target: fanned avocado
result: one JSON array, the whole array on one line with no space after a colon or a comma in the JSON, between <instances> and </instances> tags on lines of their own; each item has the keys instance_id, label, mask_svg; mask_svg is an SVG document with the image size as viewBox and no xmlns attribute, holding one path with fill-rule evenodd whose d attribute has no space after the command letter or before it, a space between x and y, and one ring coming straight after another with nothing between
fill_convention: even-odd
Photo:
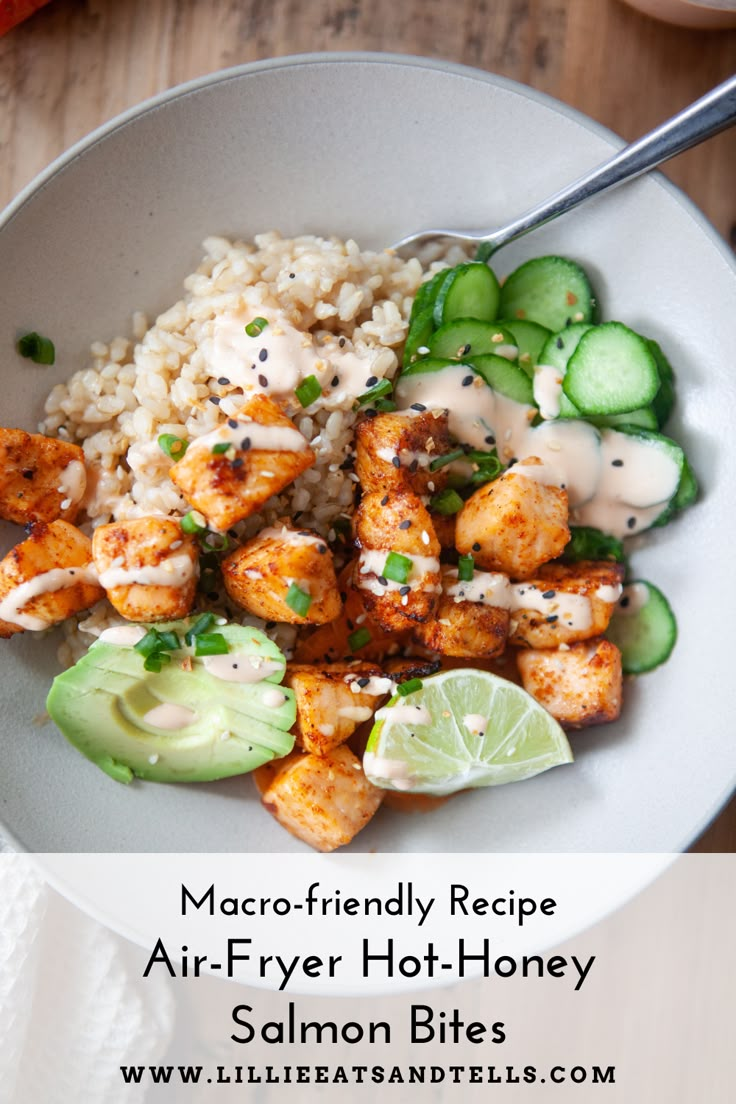
<instances>
[{"instance_id":1,"label":"fanned avocado","mask_svg":"<svg viewBox=\"0 0 736 1104\"><path fill-rule=\"evenodd\" d=\"M47 700L48 713L65 736L83 754L118 782L130 782L134 776L160 782L209 781L247 772L292 750L294 738L289 731L295 720L294 692L279 685L285 671L285 659L278 647L257 629L236 625L216 626L229 645L228 654L204 658L192 655L195 649L184 644L184 635L192 626L192 620L154 626L159 631L175 631L183 647L170 652L171 661L158 672L145 670L144 657L133 646L97 641L80 661L55 679Z\"/></svg>"}]
</instances>

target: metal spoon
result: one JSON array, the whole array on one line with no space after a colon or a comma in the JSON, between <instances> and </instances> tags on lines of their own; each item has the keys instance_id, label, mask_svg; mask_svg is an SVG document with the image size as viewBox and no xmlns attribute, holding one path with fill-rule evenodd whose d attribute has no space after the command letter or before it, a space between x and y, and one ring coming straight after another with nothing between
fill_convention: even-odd
<instances>
[{"instance_id":1,"label":"metal spoon","mask_svg":"<svg viewBox=\"0 0 736 1104\"><path fill-rule=\"evenodd\" d=\"M420 231L398 240L392 248L406 257L415 255L419 247L430 243L457 242L465 244L477 243L481 248L478 255L484 261L503 246L575 207L587 199L650 170L665 161L725 129L736 121L736 76L728 79L688 107L548 199L535 206L507 225L496 230L468 231L440 229Z\"/></svg>"}]
</instances>

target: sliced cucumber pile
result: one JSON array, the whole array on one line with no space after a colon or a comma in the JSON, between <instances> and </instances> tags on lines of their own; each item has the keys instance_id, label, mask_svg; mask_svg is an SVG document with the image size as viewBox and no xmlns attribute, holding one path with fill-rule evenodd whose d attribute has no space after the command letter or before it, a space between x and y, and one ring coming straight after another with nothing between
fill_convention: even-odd
<instances>
[{"instance_id":1,"label":"sliced cucumber pile","mask_svg":"<svg viewBox=\"0 0 736 1104\"><path fill-rule=\"evenodd\" d=\"M494 320L497 316L500 293L499 283L492 269L482 262L470 262L445 271L445 279L439 285L434 303L434 322L437 327L457 319L466 317L488 321Z\"/></svg>"},{"instance_id":2,"label":"sliced cucumber pile","mask_svg":"<svg viewBox=\"0 0 736 1104\"><path fill-rule=\"evenodd\" d=\"M610 623L606 635L621 650L623 671L627 674L641 674L651 670L665 662L671 654L677 639L677 627L676 620L668 601L660 590L651 583L641 580L634 580L626 585Z\"/></svg>"},{"instance_id":3,"label":"sliced cucumber pile","mask_svg":"<svg viewBox=\"0 0 736 1104\"><path fill-rule=\"evenodd\" d=\"M435 331L427 342L429 356L462 359L483 354L496 354L512 360L517 360L518 348L514 335L505 327L497 323L484 321L470 317L462 317L445 324Z\"/></svg>"},{"instance_id":4,"label":"sliced cucumber pile","mask_svg":"<svg viewBox=\"0 0 736 1104\"><path fill-rule=\"evenodd\" d=\"M563 384L564 393L583 415L616 415L646 407L654 398L660 386L660 379L655 359L646 340L620 322L608 322L592 328L582 336L568 363Z\"/></svg>"},{"instance_id":5,"label":"sliced cucumber pile","mask_svg":"<svg viewBox=\"0 0 736 1104\"><path fill-rule=\"evenodd\" d=\"M514 271L503 284L500 299L500 309L503 317L534 321L554 332L577 322L592 322L596 320L596 302L590 282L584 270L572 260L556 256L547 256L529 260Z\"/></svg>"}]
</instances>

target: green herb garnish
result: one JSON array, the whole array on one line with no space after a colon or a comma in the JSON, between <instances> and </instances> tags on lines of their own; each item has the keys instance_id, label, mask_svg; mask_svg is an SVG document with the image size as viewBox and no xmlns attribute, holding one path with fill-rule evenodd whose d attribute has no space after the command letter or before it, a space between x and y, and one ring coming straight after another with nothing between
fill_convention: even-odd
<instances>
[{"instance_id":1,"label":"green herb garnish","mask_svg":"<svg viewBox=\"0 0 736 1104\"><path fill-rule=\"evenodd\" d=\"M456 514L463 506L464 502L460 495L455 490L448 488L434 495L430 501L430 509L439 514L448 516Z\"/></svg>"},{"instance_id":2,"label":"green herb garnish","mask_svg":"<svg viewBox=\"0 0 736 1104\"><path fill-rule=\"evenodd\" d=\"M358 407L372 403L376 400L391 393L393 385L390 380L383 379L368 391L357 398L356 403Z\"/></svg>"},{"instance_id":3,"label":"green herb garnish","mask_svg":"<svg viewBox=\"0 0 736 1104\"><path fill-rule=\"evenodd\" d=\"M163 665L171 661L171 657L168 653L160 651L154 651L144 659L144 669L154 673L159 673Z\"/></svg>"},{"instance_id":4,"label":"green herb garnish","mask_svg":"<svg viewBox=\"0 0 736 1104\"><path fill-rule=\"evenodd\" d=\"M417 678L412 678L397 686L397 692L400 696L404 697L416 691L421 690L423 683L421 679Z\"/></svg>"},{"instance_id":5,"label":"green herb garnish","mask_svg":"<svg viewBox=\"0 0 736 1104\"><path fill-rule=\"evenodd\" d=\"M229 653L229 646L227 641L221 633L200 633L194 638L195 650L195 656L211 656Z\"/></svg>"},{"instance_id":6,"label":"green herb garnish","mask_svg":"<svg viewBox=\"0 0 736 1104\"><path fill-rule=\"evenodd\" d=\"M348 644L351 652L355 652L369 643L372 639L370 631L366 627L361 627L350 634L348 638Z\"/></svg>"},{"instance_id":7,"label":"green herb garnish","mask_svg":"<svg viewBox=\"0 0 736 1104\"><path fill-rule=\"evenodd\" d=\"M134 644L134 648L138 653L145 657L149 656L160 649L160 635L158 631L152 628L147 631L144 637Z\"/></svg>"},{"instance_id":8,"label":"green herb garnish","mask_svg":"<svg viewBox=\"0 0 736 1104\"><path fill-rule=\"evenodd\" d=\"M299 616L305 617L312 603L312 596L301 588L295 583L291 583L285 597L285 601L289 608Z\"/></svg>"},{"instance_id":9,"label":"green herb garnish","mask_svg":"<svg viewBox=\"0 0 736 1104\"><path fill-rule=\"evenodd\" d=\"M188 446L188 442L172 434L163 434L158 437L158 445L165 454L171 459L175 461L181 459L184 455Z\"/></svg>"},{"instance_id":10,"label":"green herb garnish","mask_svg":"<svg viewBox=\"0 0 736 1104\"><path fill-rule=\"evenodd\" d=\"M268 325L268 320L259 316L254 319L245 326L245 331L248 336L253 337L258 337Z\"/></svg>"},{"instance_id":11,"label":"green herb garnish","mask_svg":"<svg viewBox=\"0 0 736 1104\"><path fill-rule=\"evenodd\" d=\"M441 456L437 457L429 463L429 470L434 472L457 460L464 459L466 455L464 449L458 449Z\"/></svg>"},{"instance_id":12,"label":"green herb garnish","mask_svg":"<svg viewBox=\"0 0 736 1104\"><path fill-rule=\"evenodd\" d=\"M17 342L17 350L21 356L41 365L53 365L55 361L55 348L53 342L35 332L31 332L21 337Z\"/></svg>"},{"instance_id":13,"label":"green herb garnish","mask_svg":"<svg viewBox=\"0 0 736 1104\"><path fill-rule=\"evenodd\" d=\"M211 451L213 455L222 455L228 451L233 446L231 442L227 441L223 441L217 443L213 446Z\"/></svg>"},{"instance_id":14,"label":"green herb garnish","mask_svg":"<svg viewBox=\"0 0 736 1104\"><path fill-rule=\"evenodd\" d=\"M397 406L396 402L391 399L385 398L378 398L373 405L376 410L382 413L387 412L392 412L396 410Z\"/></svg>"},{"instance_id":15,"label":"green herb garnish","mask_svg":"<svg viewBox=\"0 0 736 1104\"><path fill-rule=\"evenodd\" d=\"M464 582L468 582L473 579L475 563L473 556L469 555L460 555L458 561L458 580Z\"/></svg>"},{"instance_id":16,"label":"green herb garnish","mask_svg":"<svg viewBox=\"0 0 736 1104\"><path fill-rule=\"evenodd\" d=\"M215 623L215 615L209 611L200 615L191 627L185 634L185 641L188 646L191 646L195 637L206 632Z\"/></svg>"},{"instance_id":17,"label":"green herb garnish","mask_svg":"<svg viewBox=\"0 0 736 1104\"><path fill-rule=\"evenodd\" d=\"M382 573L383 578L388 579L404 585L407 581L414 562L408 557L394 552L390 552L387 557Z\"/></svg>"},{"instance_id":18,"label":"green herb garnish","mask_svg":"<svg viewBox=\"0 0 736 1104\"><path fill-rule=\"evenodd\" d=\"M322 390L320 383L314 375L310 375L303 380L295 390L296 396L302 407L306 408L314 402L317 398L321 396Z\"/></svg>"},{"instance_id":19,"label":"green herb garnish","mask_svg":"<svg viewBox=\"0 0 736 1104\"><path fill-rule=\"evenodd\" d=\"M189 534L198 534L206 531L207 527L206 519L199 511L191 510L181 518L180 525L183 532Z\"/></svg>"}]
</instances>

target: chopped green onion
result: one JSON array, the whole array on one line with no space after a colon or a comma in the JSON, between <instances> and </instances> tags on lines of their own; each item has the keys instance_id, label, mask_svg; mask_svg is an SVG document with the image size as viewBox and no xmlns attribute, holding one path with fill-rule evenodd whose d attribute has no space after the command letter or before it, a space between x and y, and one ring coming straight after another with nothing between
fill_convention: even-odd
<instances>
[{"instance_id":1,"label":"chopped green onion","mask_svg":"<svg viewBox=\"0 0 736 1104\"><path fill-rule=\"evenodd\" d=\"M171 661L171 657L167 652L156 651L145 657L144 663L144 669L151 672L159 673L163 665Z\"/></svg>"},{"instance_id":2,"label":"chopped green onion","mask_svg":"<svg viewBox=\"0 0 736 1104\"><path fill-rule=\"evenodd\" d=\"M268 322L265 318L258 316L245 326L245 331L248 336L252 337L256 337L260 335L264 328L268 327Z\"/></svg>"},{"instance_id":3,"label":"chopped green onion","mask_svg":"<svg viewBox=\"0 0 736 1104\"><path fill-rule=\"evenodd\" d=\"M477 468L470 477L471 484L483 484L493 480L501 474L503 467L494 448L490 453L479 450L469 450L465 458Z\"/></svg>"},{"instance_id":4,"label":"chopped green onion","mask_svg":"<svg viewBox=\"0 0 736 1104\"><path fill-rule=\"evenodd\" d=\"M472 555L461 555L458 560L458 581L467 582L473 579L475 563Z\"/></svg>"},{"instance_id":5,"label":"chopped green onion","mask_svg":"<svg viewBox=\"0 0 736 1104\"><path fill-rule=\"evenodd\" d=\"M206 531L207 527L207 523L205 517L198 511L192 510L183 516L180 523L182 531L188 534L197 534Z\"/></svg>"},{"instance_id":6,"label":"chopped green onion","mask_svg":"<svg viewBox=\"0 0 736 1104\"><path fill-rule=\"evenodd\" d=\"M41 365L53 365L55 361L55 348L53 342L35 332L30 332L19 339L17 343L17 349L20 355Z\"/></svg>"},{"instance_id":7,"label":"chopped green onion","mask_svg":"<svg viewBox=\"0 0 736 1104\"><path fill-rule=\"evenodd\" d=\"M437 513L444 515L454 515L465 505L463 500L456 490L448 488L434 495L430 501L430 508Z\"/></svg>"},{"instance_id":8,"label":"chopped green onion","mask_svg":"<svg viewBox=\"0 0 736 1104\"><path fill-rule=\"evenodd\" d=\"M144 637L134 644L134 649L146 658L161 648L159 631L152 628L147 631Z\"/></svg>"},{"instance_id":9,"label":"chopped green onion","mask_svg":"<svg viewBox=\"0 0 736 1104\"><path fill-rule=\"evenodd\" d=\"M230 539L227 533L223 533L207 531L203 534L200 534L200 542L203 548L209 551L224 552L228 550L230 546Z\"/></svg>"},{"instance_id":10,"label":"chopped green onion","mask_svg":"<svg viewBox=\"0 0 736 1104\"><path fill-rule=\"evenodd\" d=\"M195 656L209 656L229 653L229 646L227 641L221 633L200 633L195 638Z\"/></svg>"},{"instance_id":11,"label":"chopped green onion","mask_svg":"<svg viewBox=\"0 0 736 1104\"><path fill-rule=\"evenodd\" d=\"M286 603L298 616L305 617L312 603L312 596L301 588L295 583L292 582L286 594L285 599Z\"/></svg>"},{"instance_id":12,"label":"chopped green onion","mask_svg":"<svg viewBox=\"0 0 736 1104\"><path fill-rule=\"evenodd\" d=\"M414 562L408 557L394 552L390 552L387 557L382 573L383 577L402 584L406 584Z\"/></svg>"},{"instance_id":13,"label":"chopped green onion","mask_svg":"<svg viewBox=\"0 0 736 1104\"><path fill-rule=\"evenodd\" d=\"M437 457L429 463L429 471L436 471L457 460L464 459L466 455L464 449L457 449L443 456Z\"/></svg>"},{"instance_id":14,"label":"chopped green onion","mask_svg":"<svg viewBox=\"0 0 736 1104\"><path fill-rule=\"evenodd\" d=\"M225 453L232 447L234 447L231 442L227 441L219 442L213 446L211 451L213 455L221 455Z\"/></svg>"},{"instance_id":15,"label":"chopped green onion","mask_svg":"<svg viewBox=\"0 0 736 1104\"><path fill-rule=\"evenodd\" d=\"M162 650L170 651L179 649L182 646L180 640L177 634L173 631L165 631L159 632L160 648Z\"/></svg>"},{"instance_id":16,"label":"chopped green onion","mask_svg":"<svg viewBox=\"0 0 736 1104\"><path fill-rule=\"evenodd\" d=\"M417 678L412 678L397 686L397 692L400 696L404 697L418 690L422 689L423 684L421 679Z\"/></svg>"},{"instance_id":17,"label":"chopped green onion","mask_svg":"<svg viewBox=\"0 0 736 1104\"><path fill-rule=\"evenodd\" d=\"M355 652L369 643L372 639L370 631L366 627L361 627L349 635L348 640L348 644L351 652Z\"/></svg>"},{"instance_id":18,"label":"chopped green onion","mask_svg":"<svg viewBox=\"0 0 736 1104\"><path fill-rule=\"evenodd\" d=\"M394 412L397 408L397 404L392 399L384 398L380 398L373 404L378 412Z\"/></svg>"},{"instance_id":19,"label":"chopped green onion","mask_svg":"<svg viewBox=\"0 0 736 1104\"><path fill-rule=\"evenodd\" d=\"M174 461L181 459L184 455L187 449L188 443L184 440L172 434L163 434L158 437L158 445L165 454Z\"/></svg>"},{"instance_id":20,"label":"chopped green onion","mask_svg":"<svg viewBox=\"0 0 736 1104\"><path fill-rule=\"evenodd\" d=\"M302 407L307 407L313 403L322 393L322 389L320 383L314 375L310 375L303 380L303 382L296 387L295 392L296 396Z\"/></svg>"},{"instance_id":21,"label":"chopped green onion","mask_svg":"<svg viewBox=\"0 0 736 1104\"><path fill-rule=\"evenodd\" d=\"M378 399L391 393L393 385L390 380L383 379L371 389L357 398L357 406L362 406L373 402Z\"/></svg>"},{"instance_id":22,"label":"chopped green onion","mask_svg":"<svg viewBox=\"0 0 736 1104\"><path fill-rule=\"evenodd\" d=\"M200 615L191 627L185 634L185 643L191 647L194 637L206 632L214 624L215 616L212 612L208 611Z\"/></svg>"}]
</instances>

